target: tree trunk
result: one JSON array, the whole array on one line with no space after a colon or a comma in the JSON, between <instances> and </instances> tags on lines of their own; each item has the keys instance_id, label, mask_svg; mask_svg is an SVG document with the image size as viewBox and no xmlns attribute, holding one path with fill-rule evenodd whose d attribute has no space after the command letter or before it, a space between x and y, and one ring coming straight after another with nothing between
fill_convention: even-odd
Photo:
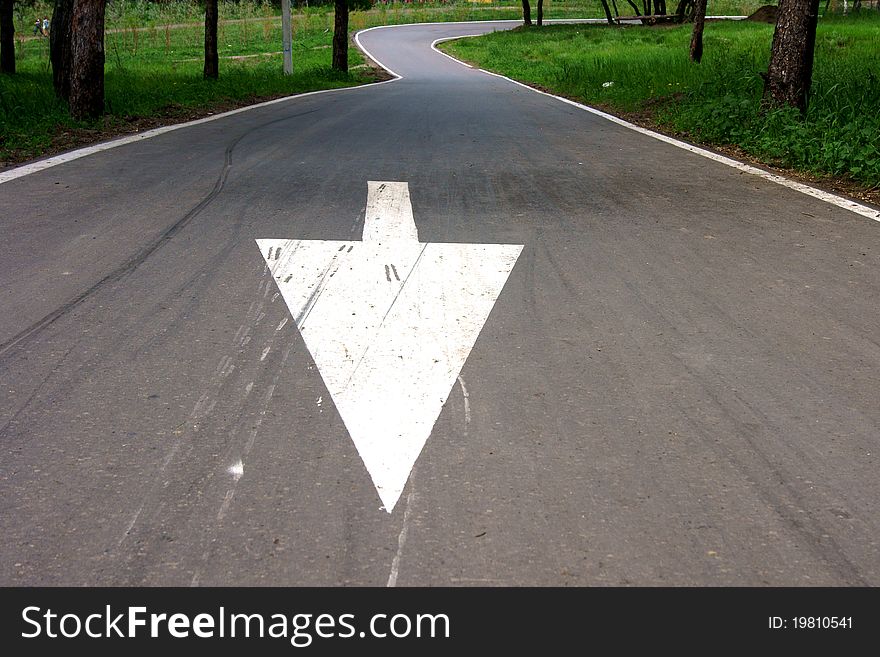
<instances>
[{"instance_id":1,"label":"tree trunk","mask_svg":"<svg viewBox=\"0 0 880 657\"><path fill-rule=\"evenodd\" d=\"M15 53L14 32L13 9L13 0L0 0L0 72L10 74L15 73Z\"/></svg>"},{"instance_id":2,"label":"tree trunk","mask_svg":"<svg viewBox=\"0 0 880 657\"><path fill-rule=\"evenodd\" d=\"M690 50L690 59L697 63L701 62L703 51L703 35L706 11L707 0L695 0L694 20Z\"/></svg>"},{"instance_id":3,"label":"tree trunk","mask_svg":"<svg viewBox=\"0 0 880 657\"><path fill-rule=\"evenodd\" d=\"M685 22L688 17L688 10L694 11L694 4L695 0L680 0L676 8L675 13L678 18L678 22ZM693 16L694 14L690 14Z\"/></svg>"},{"instance_id":4,"label":"tree trunk","mask_svg":"<svg viewBox=\"0 0 880 657\"><path fill-rule=\"evenodd\" d=\"M543 0L537 0L537 17L536 15L537 22L537 26L543 26Z\"/></svg>"},{"instance_id":5,"label":"tree trunk","mask_svg":"<svg viewBox=\"0 0 880 657\"><path fill-rule=\"evenodd\" d=\"M50 36L50 57L53 74L53 84L56 94L65 101L69 101L70 93L72 57L72 37L71 26L73 10L73 0L56 0L52 16Z\"/></svg>"},{"instance_id":6,"label":"tree trunk","mask_svg":"<svg viewBox=\"0 0 880 657\"><path fill-rule=\"evenodd\" d=\"M778 106L786 105L798 108L802 113L806 112L812 75L819 4L819 0L780 0L776 25L771 50L770 60L764 86L763 99L765 105Z\"/></svg>"},{"instance_id":7,"label":"tree trunk","mask_svg":"<svg viewBox=\"0 0 880 657\"><path fill-rule=\"evenodd\" d=\"M205 56L203 72L204 79L218 79L219 75L219 59L217 42L218 34L218 0L205 0L205 21L204 40Z\"/></svg>"},{"instance_id":8,"label":"tree trunk","mask_svg":"<svg viewBox=\"0 0 880 657\"><path fill-rule=\"evenodd\" d=\"M332 55L332 68L338 71L348 73L348 41L349 9L347 0L335 0L335 6L334 29Z\"/></svg>"},{"instance_id":9,"label":"tree trunk","mask_svg":"<svg viewBox=\"0 0 880 657\"><path fill-rule=\"evenodd\" d=\"M607 0L601 0L601 3L606 16L608 22L610 26L614 24L614 20L611 13Z\"/></svg>"},{"instance_id":10,"label":"tree trunk","mask_svg":"<svg viewBox=\"0 0 880 657\"><path fill-rule=\"evenodd\" d=\"M529 0L522 0L523 16L523 24L528 26L532 26L531 13L531 9L530 5Z\"/></svg>"},{"instance_id":11,"label":"tree trunk","mask_svg":"<svg viewBox=\"0 0 880 657\"><path fill-rule=\"evenodd\" d=\"M71 115L76 119L96 118L102 115L104 110L104 32L105 0L74 0L71 24L71 50L72 56L70 82L70 96L69 101Z\"/></svg>"}]
</instances>

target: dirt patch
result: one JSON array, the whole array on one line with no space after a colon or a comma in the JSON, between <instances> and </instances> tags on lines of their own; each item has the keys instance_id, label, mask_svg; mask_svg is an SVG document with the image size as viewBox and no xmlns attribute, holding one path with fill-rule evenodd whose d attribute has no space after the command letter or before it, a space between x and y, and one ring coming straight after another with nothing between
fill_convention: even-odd
<instances>
[{"instance_id":1,"label":"dirt patch","mask_svg":"<svg viewBox=\"0 0 880 657\"><path fill-rule=\"evenodd\" d=\"M778 7L775 5L764 5L758 9L745 19L748 21L775 24L777 19Z\"/></svg>"},{"instance_id":2,"label":"dirt patch","mask_svg":"<svg viewBox=\"0 0 880 657\"><path fill-rule=\"evenodd\" d=\"M363 58L365 65L370 69L369 74L370 77L373 82L382 82L394 79L397 77L391 74L370 57L363 51L359 50L359 51ZM356 43L353 47L357 47Z\"/></svg>"}]
</instances>

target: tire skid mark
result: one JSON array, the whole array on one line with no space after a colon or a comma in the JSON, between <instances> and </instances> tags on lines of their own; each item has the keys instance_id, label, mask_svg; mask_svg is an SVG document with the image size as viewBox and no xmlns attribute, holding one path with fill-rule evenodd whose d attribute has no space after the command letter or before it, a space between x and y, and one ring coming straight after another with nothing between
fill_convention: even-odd
<instances>
[{"instance_id":1,"label":"tire skid mark","mask_svg":"<svg viewBox=\"0 0 880 657\"><path fill-rule=\"evenodd\" d=\"M261 426L267 415L269 406L274 396L277 385L294 345L290 344L283 349L280 362L270 384L267 388L259 404L259 408L255 422L247 434L247 439L237 452L231 449L232 455L228 455L222 460L226 463L233 462L226 468L226 472L232 475L233 479L232 483L227 489L215 516L217 523L222 523L232 504L238 482L242 479L244 472L244 463L254 448ZM190 586L194 587L199 585L204 567L210 556L210 550L202 554L200 562L193 575ZM247 387L248 394L254 385L252 381ZM215 531L220 527L215 527L210 530Z\"/></svg>"},{"instance_id":2,"label":"tire skid mark","mask_svg":"<svg viewBox=\"0 0 880 657\"><path fill-rule=\"evenodd\" d=\"M153 496L157 489L158 482L180 450L187 430L181 428L190 425L192 431L197 433L203 420L209 416L214 409L219 399L218 395L228 376L236 369L234 356L239 355L250 340L249 334L251 330L246 321L238 329L232 340L233 353L227 353L222 355L214 372L215 377L204 390L195 404L186 421L177 427L173 433L178 437L161 464L158 472L141 504L131 519L117 545L118 548L131 533L146 507L146 500ZM264 301L252 302L245 316L246 320L251 317L262 319L265 315L262 311ZM263 279L271 284L272 278L265 271L258 286L262 289ZM244 399L248 396L253 386L253 381L245 389Z\"/></svg>"},{"instance_id":3,"label":"tire skid mark","mask_svg":"<svg viewBox=\"0 0 880 657\"><path fill-rule=\"evenodd\" d=\"M109 284L119 281L132 272L180 232L210 204L223 191L232 165L232 151L245 134L228 145L225 151L223 165L212 190L195 206L151 243L142 248L122 264L84 291L0 345L0 360L11 349L39 333Z\"/></svg>"},{"instance_id":4,"label":"tire skid mark","mask_svg":"<svg viewBox=\"0 0 880 657\"><path fill-rule=\"evenodd\" d=\"M319 111L320 107L304 112L300 112L262 123L247 130L229 143L224 152L224 160L213 187L209 193L183 216L152 241L144 246L121 264L89 287L8 340L0 344L0 363L11 349L25 342L53 324L72 310L110 284L120 281L136 269L184 229L208 207L220 194L225 188L233 162L233 152L242 140L263 128Z\"/></svg>"}]
</instances>

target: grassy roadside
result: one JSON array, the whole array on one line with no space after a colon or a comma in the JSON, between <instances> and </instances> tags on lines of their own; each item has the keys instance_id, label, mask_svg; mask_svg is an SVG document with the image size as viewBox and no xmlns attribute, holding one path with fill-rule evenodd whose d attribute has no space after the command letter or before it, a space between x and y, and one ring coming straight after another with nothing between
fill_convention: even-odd
<instances>
[{"instance_id":1,"label":"grassy roadside","mask_svg":"<svg viewBox=\"0 0 880 657\"><path fill-rule=\"evenodd\" d=\"M823 18L819 24L811 106L805 120L794 111L759 112L762 81L759 72L766 71L773 26L749 22L717 22L706 26L704 63L696 66L687 60L691 26L654 28L637 26L611 29L599 26L553 26L540 29L524 29L443 44L443 49L461 59L697 143L705 144L781 169L798 172L848 194L876 203L880 202L880 98L880 50L878 46L880 14L865 11L859 16Z\"/></svg>"},{"instance_id":2,"label":"grassy roadside","mask_svg":"<svg viewBox=\"0 0 880 657\"><path fill-rule=\"evenodd\" d=\"M293 44L294 74L288 77L281 74L280 18L270 14L257 21L222 20L218 35L221 64L220 80L208 82L202 78L203 54L203 27L195 23L176 30L167 25L143 28L109 29L105 37L105 105L107 113L100 121L75 122L53 92L47 38L29 39L19 43L16 75L0 77L0 163L17 163L113 136L182 121L272 98L309 91L349 86L374 81L378 74L366 65L356 49L350 50L350 73L342 76L330 69L330 47L332 31L327 31L326 20L311 19L298 22Z\"/></svg>"},{"instance_id":3,"label":"grassy roadside","mask_svg":"<svg viewBox=\"0 0 880 657\"><path fill-rule=\"evenodd\" d=\"M362 84L383 78L382 73L369 67L355 47L350 50L351 74L340 76L329 69L333 21L332 6L301 8L292 16L294 76L281 76L280 9L266 0L220 0L220 79L215 82L202 80L203 32L203 6L191 0L170 0L160 3L137 0L116 0L108 4L106 18L106 116L98 122L74 122L52 91L47 39L32 36L33 18L51 14L51 3L39 0L33 5L16 4L17 74L10 76L0 75L0 168L118 135L186 120L269 99L302 92ZM349 21L352 32L377 25L446 21L520 19L520 0L495 0L488 2L449 0L442 2L409 3L397 2L380 3L368 11L352 11ZM546 18L599 17L602 10L598 0L545 0ZM716 13L744 13L760 4L761 0L709 0L710 10Z\"/></svg>"}]
</instances>

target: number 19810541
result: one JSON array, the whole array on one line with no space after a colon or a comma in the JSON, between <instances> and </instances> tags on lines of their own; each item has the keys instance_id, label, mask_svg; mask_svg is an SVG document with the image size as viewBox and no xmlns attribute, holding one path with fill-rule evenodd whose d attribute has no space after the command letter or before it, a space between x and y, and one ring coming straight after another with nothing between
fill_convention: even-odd
<instances>
[{"instance_id":1,"label":"number 19810541","mask_svg":"<svg viewBox=\"0 0 880 657\"><path fill-rule=\"evenodd\" d=\"M800 616L785 618L777 616L772 616L768 618L768 625L769 629L852 629L853 625L852 617L820 616Z\"/></svg>"}]
</instances>

